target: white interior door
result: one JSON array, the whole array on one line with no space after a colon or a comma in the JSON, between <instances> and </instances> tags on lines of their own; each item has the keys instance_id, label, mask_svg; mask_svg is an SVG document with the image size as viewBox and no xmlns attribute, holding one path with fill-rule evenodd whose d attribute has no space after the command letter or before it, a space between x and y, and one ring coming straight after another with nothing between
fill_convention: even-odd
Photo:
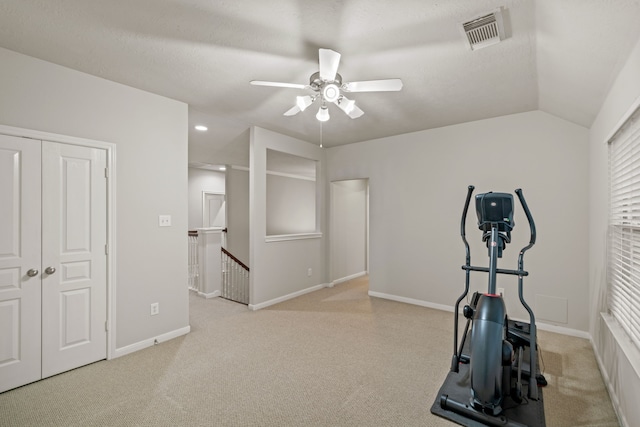
<instances>
[{"instance_id":1,"label":"white interior door","mask_svg":"<svg viewBox=\"0 0 640 427\"><path fill-rule=\"evenodd\" d=\"M42 203L43 207L42 230L42 374L43 378L99 360L106 358L106 176L106 150L42 141Z\"/></svg>"},{"instance_id":2,"label":"white interior door","mask_svg":"<svg viewBox=\"0 0 640 427\"><path fill-rule=\"evenodd\" d=\"M40 216L41 208L41 155L39 143L16 137L0 135L0 392L34 381L41 378L41 234Z\"/></svg>"},{"instance_id":3,"label":"white interior door","mask_svg":"<svg viewBox=\"0 0 640 427\"><path fill-rule=\"evenodd\" d=\"M224 227L226 222L225 217L225 194L203 192L203 228L216 227Z\"/></svg>"},{"instance_id":4,"label":"white interior door","mask_svg":"<svg viewBox=\"0 0 640 427\"><path fill-rule=\"evenodd\" d=\"M107 207L106 150L0 135L0 392L105 358L107 351L106 322L107 274L106 269Z\"/></svg>"}]
</instances>

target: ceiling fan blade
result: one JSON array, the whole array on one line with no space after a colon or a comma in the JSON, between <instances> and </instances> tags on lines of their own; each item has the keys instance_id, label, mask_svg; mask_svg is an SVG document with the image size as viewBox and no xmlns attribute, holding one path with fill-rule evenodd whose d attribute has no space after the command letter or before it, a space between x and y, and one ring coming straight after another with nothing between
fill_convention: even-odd
<instances>
[{"instance_id":1,"label":"ceiling fan blade","mask_svg":"<svg viewBox=\"0 0 640 427\"><path fill-rule=\"evenodd\" d=\"M300 89L304 89L308 86L307 85L291 83L273 82L265 81L253 80L249 82L252 85L263 86L278 87L291 88Z\"/></svg>"},{"instance_id":2,"label":"ceiling fan blade","mask_svg":"<svg viewBox=\"0 0 640 427\"><path fill-rule=\"evenodd\" d=\"M288 110L284 113L284 116L292 116L297 114L301 112L302 111L296 104L295 106Z\"/></svg>"},{"instance_id":3,"label":"ceiling fan blade","mask_svg":"<svg viewBox=\"0 0 640 427\"><path fill-rule=\"evenodd\" d=\"M330 49L324 49L320 48L319 51L319 72L321 80L330 81L334 81L336 77L337 72L340 60L341 54Z\"/></svg>"},{"instance_id":4,"label":"ceiling fan blade","mask_svg":"<svg viewBox=\"0 0 640 427\"><path fill-rule=\"evenodd\" d=\"M392 91L400 91L404 85L400 79L385 79L383 80L377 80L353 82L345 83L342 87L344 91L351 92L369 92Z\"/></svg>"},{"instance_id":5,"label":"ceiling fan blade","mask_svg":"<svg viewBox=\"0 0 640 427\"><path fill-rule=\"evenodd\" d=\"M363 115L364 113L360 108L355 105L355 101L349 99L343 96L342 96L337 100L333 102L351 118L354 119L359 117Z\"/></svg>"}]
</instances>

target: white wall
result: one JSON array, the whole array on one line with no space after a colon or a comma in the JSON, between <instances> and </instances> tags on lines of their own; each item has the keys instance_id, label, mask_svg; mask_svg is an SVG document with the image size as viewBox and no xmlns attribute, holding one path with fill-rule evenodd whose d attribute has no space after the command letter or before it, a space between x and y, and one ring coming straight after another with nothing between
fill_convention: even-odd
<instances>
[{"instance_id":1,"label":"white wall","mask_svg":"<svg viewBox=\"0 0 640 427\"><path fill-rule=\"evenodd\" d=\"M330 237L330 256L331 282L338 282L366 272L367 232L367 201L368 181L363 179L332 182L330 189Z\"/></svg>"},{"instance_id":2,"label":"white wall","mask_svg":"<svg viewBox=\"0 0 640 427\"><path fill-rule=\"evenodd\" d=\"M123 349L153 343L153 337L188 331L187 250L187 105L182 103L6 50L0 50L0 123L5 125L108 142L116 144L117 191L116 208L116 288L115 349ZM158 228L158 214L172 215L172 227ZM160 303L160 314L151 318L149 305L154 302Z\"/></svg>"},{"instance_id":3,"label":"white wall","mask_svg":"<svg viewBox=\"0 0 640 427\"><path fill-rule=\"evenodd\" d=\"M251 304L252 308L259 308L274 302L315 288L326 283L325 272L326 268L325 253L325 236L307 239L267 242L266 213L266 166L267 148L309 159L319 161L317 180L318 198L316 202L317 210L316 215L319 219L320 231L325 229L325 221L319 207L325 205L324 185L319 184L324 182L324 151L318 146L254 126L251 130L250 163L250 256ZM308 277L307 270L312 268L312 275Z\"/></svg>"},{"instance_id":4,"label":"white wall","mask_svg":"<svg viewBox=\"0 0 640 427\"><path fill-rule=\"evenodd\" d=\"M639 41L614 83L589 133L590 153L590 198L589 211L590 215L589 240L590 249L589 258L589 285L591 322L590 329L597 356L615 406L624 425L633 426L640 425L640 407L637 403L637 397L640 393L640 352L627 342L613 322L606 322L599 313L606 311L606 251L608 212L608 161L607 142L613 133L640 103L640 43Z\"/></svg>"},{"instance_id":5,"label":"white wall","mask_svg":"<svg viewBox=\"0 0 640 427\"><path fill-rule=\"evenodd\" d=\"M476 193L493 190L509 192L522 187L538 229L538 242L525 256L525 267L531 274L525 280L525 298L536 311L536 297L566 301L566 321L539 320L544 323L586 334L588 330L588 251L588 129L537 111L468 123L327 149L327 180L331 181L369 177L370 251L370 292L443 308L452 306L464 287L464 248L459 234L461 214L468 184L476 185ZM513 240L499 264L504 268L516 268L517 251L529 241L529 231L522 209L517 204ZM471 261L476 265L488 265L487 252L475 223L475 212L469 212L467 234L473 248ZM505 288L507 307L512 317L527 318L517 299L517 281L515 277L499 277L498 286ZM472 279L472 288L487 290L487 276L478 272Z\"/></svg>"},{"instance_id":6,"label":"white wall","mask_svg":"<svg viewBox=\"0 0 640 427\"><path fill-rule=\"evenodd\" d=\"M316 181L267 173L267 213L267 235L279 235L316 232L316 207L315 203L316 195Z\"/></svg>"},{"instance_id":7,"label":"white wall","mask_svg":"<svg viewBox=\"0 0 640 427\"><path fill-rule=\"evenodd\" d=\"M231 167L226 171L227 225L227 250L229 251L247 266L250 264L249 248L250 238L249 230L250 216L249 191L249 171L243 168Z\"/></svg>"},{"instance_id":8,"label":"white wall","mask_svg":"<svg viewBox=\"0 0 640 427\"><path fill-rule=\"evenodd\" d=\"M188 224L189 229L203 228L203 219L202 214L203 210L202 201L202 195L203 191L225 194L225 176L224 172L220 172L195 168L188 168L188 201L189 205L188 210L189 219Z\"/></svg>"}]
</instances>

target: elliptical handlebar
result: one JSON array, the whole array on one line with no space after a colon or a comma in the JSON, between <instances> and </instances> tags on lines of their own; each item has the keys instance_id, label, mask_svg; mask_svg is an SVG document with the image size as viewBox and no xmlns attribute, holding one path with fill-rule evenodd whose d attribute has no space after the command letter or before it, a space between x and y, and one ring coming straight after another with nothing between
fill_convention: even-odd
<instances>
[{"instance_id":1,"label":"elliptical handlebar","mask_svg":"<svg viewBox=\"0 0 640 427\"><path fill-rule=\"evenodd\" d=\"M475 188L473 185L469 185L466 199L461 220L460 231L462 239L465 245L467 265L469 265L470 261L470 250L468 242L466 239L466 220L469 206L472 196L473 192Z\"/></svg>"},{"instance_id":2,"label":"elliptical handlebar","mask_svg":"<svg viewBox=\"0 0 640 427\"><path fill-rule=\"evenodd\" d=\"M522 249L520 253L523 253L534 245L536 241L536 229L534 221L523 194L522 189L515 189L515 193L516 193L522 206L530 226L530 231L531 235L529 245Z\"/></svg>"}]
</instances>

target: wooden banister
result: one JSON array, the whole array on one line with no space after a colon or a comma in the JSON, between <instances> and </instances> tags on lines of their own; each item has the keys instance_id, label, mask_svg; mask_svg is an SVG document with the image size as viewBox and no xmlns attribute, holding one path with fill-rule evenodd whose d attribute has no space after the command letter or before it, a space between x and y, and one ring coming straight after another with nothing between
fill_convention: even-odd
<instances>
[{"instance_id":1,"label":"wooden banister","mask_svg":"<svg viewBox=\"0 0 640 427\"><path fill-rule=\"evenodd\" d=\"M224 248L221 248L221 251L234 261L244 269L247 271L250 271L249 267L247 266L241 261L228 251Z\"/></svg>"}]
</instances>

